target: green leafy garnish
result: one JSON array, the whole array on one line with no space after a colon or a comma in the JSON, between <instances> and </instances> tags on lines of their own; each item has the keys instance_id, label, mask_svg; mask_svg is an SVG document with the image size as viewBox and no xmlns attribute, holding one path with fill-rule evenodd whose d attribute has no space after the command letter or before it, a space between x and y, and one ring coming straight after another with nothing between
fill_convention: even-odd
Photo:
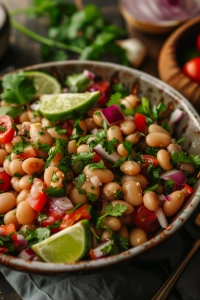
<instances>
[{"instance_id":1,"label":"green leafy garnish","mask_svg":"<svg viewBox=\"0 0 200 300\"><path fill-rule=\"evenodd\" d=\"M49 217L45 214L40 212L37 219L38 221L39 222L40 222L47 219Z\"/></svg>"},{"instance_id":2,"label":"green leafy garnish","mask_svg":"<svg viewBox=\"0 0 200 300\"><path fill-rule=\"evenodd\" d=\"M82 190L82 186L84 182L86 179L86 175L84 174L80 174L75 180L76 187L80 195L81 194L86 194L86 192L83 188Z\"/></svg>"},{"instance_id":3,"label":"green leafy garnish","mask_svg":"<svg viewBox=\"0 0 200 300\"><path fill-rule=\"evenodd\" d=\"M114 105L114 104L119 106L120 105L119 100L120 100L122 96L121 93L117 92L114 94L112 94L109 100L106 105L109 107L110 106Z\"/></svg>"},{"instance_id":4,"label":"green leafy garnish","mask_svg":"<svg viewBox=\"0 0 200 300\"><path fill-rule=\"evenodd\" d=\"M106 169L106 166L105 166L103 161L101 160L97 163L93 163L89 165L89 169L91 170L96 169Z\"/></svg>"},{"instance_id":5,"label":"green leafy garnish","mask_svg":"<svg viewBox=\"0 0 200 300\"><path fill-rule=\"evenodd\" d=\"M24 238L28 241L29 245L32 245L40 242L46 239L50 236L50 229L46 228L42 228L40 227L35 230L30 229L26 228L26 231L24 235Z\"/></svg>"},{"instance_id":6,"label":"green leafy garnish","mask_svg":"<svg viewBox=\"0 0 200 300\"><path fill-rule=\"evenodd\" d=\"M28 143L22 135L21 137L21 141L20 141L15 144L14 145L12 151L13 153L17 154L21 154L23 153L25 148L29 147L31 144L29 141Z\"/></svg>"},{"instance_id":7,"label":"green leafy garnish","mask_svg":"<svg viewBox=\"0 0 200 300\"><path fill-rule=\"evenodd\" d=\"M82 73L75 74L71 75L70 75L67 77L65 82L68 87L69 87L71 91L76 93L77 92L85 91L87 87L91 80Z\"/></svg>"},{"instance_id":8,"label":"green leafy garnish","mask_svg":"<svg viewBox=\"0 0 200 300\"><path fill-rule=\"evenodd\" d=\"M145 193L149 191L153 191L157 189L158 188L158 184L156 184L143 191L143 193Z\"/></svg>"},{"instance_id":9,"label":"green leafy garnish","mask_svg":"<svg viewBox=\"0 0 200 300\"><path fill-rule=\"evenodd\" d=\"M64 188L60 188L49 186L51 187L49 187L44 190L47 196L58 197L59 197L63 196L65 192Z\"/></svg>"},{"instance_id":10,"label":"green leafy garnish","mask_svg":"<svg viewBox=\"0 0 200 300\"><path fill-rule=\"evenodd\" d=\"M88 200L92 202L95 202L97 200L98 196L96 194L88 192L87 195Z\"/></svg>"},{"instance_id":11,"label":"green leafy garnish","mask_svg":"<svg viewBox=\"0 0 200 300\"><path fill-rule=\"evenodd\" d=\"M122 191L119 189L117 189L114 193L114 197L119 200L124 198L122 197L124 196Z\"/></svg>"},{"instance_id":12,"label":"green leafy garnish","mask_svg":"<svg viewBox=\"0 0 200 300\"><path fill-rule=\"evenodd\" d=\"M118 217L122 215L127 209L127 206L126 205L122 205L117 203L117 204L113 206L114 205L110 204L107 207L106 205L105 213L97 219L96 226L97 228L100 227L103 220L106 216L111 216Z\"/></svg>"},{"instance_id":13,"label":"green leafy garnish","mask_svg":"<svg viewBox=\"0 0 200 300\"><path fill-rule=\"evenodd\" d=\"M104 140L102 144L102 146L108 154L111 154L116 151L114 147L114 145L118 144L120 142L114 137L111 141L108 141Z\"/></svg>"},{"instance_id":14,"label":"green leafy garnish","mask_svg":"<svg viewBox=\"0 0 200 300\"><path fill-rule=\"evenodd\" d=\"M26 77L23 72L17 72L19 73L5 75L2 80L2 85L3 91L1 94L1 98L5 100L6 102L13 103L21 105L26 104L32 100L35 93L35 88L33 82L30 78Z\"/></svg>"},{"instance_id":15,"label":"green leafy garnish","mask_svg":"<svg viewBox=\"0 0 200 300\"><path fill-rule=\"evenodd\" d=\"M116 161L112 167L114 168L116 168L120 167L120 165L126 161L126 157L121 157L117 162Z\"/></svg>"}]
</instances>

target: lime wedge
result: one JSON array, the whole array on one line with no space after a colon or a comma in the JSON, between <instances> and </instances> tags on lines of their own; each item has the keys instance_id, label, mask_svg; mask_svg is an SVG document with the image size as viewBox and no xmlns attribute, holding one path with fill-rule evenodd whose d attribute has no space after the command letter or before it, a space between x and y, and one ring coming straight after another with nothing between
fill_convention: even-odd
<instances>
[{"instance_id":1,"label":"lime wedge","mask_svg":"<svg viewBox=\"0 0 200 300\"><path fill-rule=\"evenodd\" d=\"M85 114L88 110L92 108L97 101L100 95L99 91L94 91L96 92L74 93L66 93L51 95L44 95L40 97L40 111L42 115L50 119L55 121L59 120L72 119L76 118L81 115Z\"/></svg>"},{"instance_id":2,"label":"lime wedge","mask_svg":"<svg viewBox=\"0 0 200 300\"><path fill-rule=\"evenodd\" d=\"M82 220L74 225L65 229L55 234L43 241L39 243L32 245L32 249L40 258L46 262L59 263L73 263L78 261L88 252L91 245L91 234L89 222L88 220Z\"/></svg>"},{"instance_id":3,"label":"lime wedge","mask_svg":"<svg viewBox=\"0 0 200 300\"><path fill-rule=\"evenodd\" d=\"M30 77L33 81L36 90L36 94L38 95L49 94L57 94L61 92L61 85L56 78L52 76L42 72L38 71L28 71L24 72L24 75Z\"/></svg>"}]
</instances>

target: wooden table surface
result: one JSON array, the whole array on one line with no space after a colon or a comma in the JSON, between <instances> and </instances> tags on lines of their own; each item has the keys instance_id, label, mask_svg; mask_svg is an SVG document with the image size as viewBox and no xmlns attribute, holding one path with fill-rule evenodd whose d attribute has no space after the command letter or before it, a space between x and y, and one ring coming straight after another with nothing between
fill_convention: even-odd
<instances>
[{"instance_id":1,"label":"wooden table surface","mask_svg":"<svg viewBox=\"0 0 200 300\"><path fill-rule=\"evenodd\" d=\"M0 63L0 73L4 72L12 68L18 68L42 62L40 54L40 44L23 35L12 28L11 32L10 43L7 51ZM157 64L159 53L162 46L169 34L158 36L154 36L143 33L133 29L129 34L133 37L136 37L143 41L148 50L148 54L140 68L139 69L157 77L158 77ZM120 13L116 0L103 0L87 1L83 1L84 5L91 3L97 4L107 19L114 21L112 22L121 27L126 27L125 23ZM45 35L47 24L44 18L34 19L27 18L24 14L16 17L16 19L22 24L35 31ZM0 273L0 300L20 300L20 298ZM18 1L14 0L1 0L9 10L28 7L33 2L29 0L22 0Z\"/></svg>"}]
</instances>

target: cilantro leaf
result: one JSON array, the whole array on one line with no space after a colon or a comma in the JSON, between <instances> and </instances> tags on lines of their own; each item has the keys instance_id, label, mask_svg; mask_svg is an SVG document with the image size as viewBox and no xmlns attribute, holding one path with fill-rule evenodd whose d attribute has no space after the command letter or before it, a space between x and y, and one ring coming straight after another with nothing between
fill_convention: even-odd
<instances>
[{"instance_id":1,"label":"cilantro leaf","mask_svg":"<svg viewBox=\"0 0 200 300\"><path fill-rule=\"evenodd\" d=\"M126 161L126 157L121 157L118 161L117 159L117 163L116 161L113 166L111 167L116 168L120 167L121 164Z\"/></svg>"},{"instance_id":2,"label":"cilantro leaf","mask_svg":"<svg viewBox=\"0 0 200 300\"><path fill-rule=\"evenodd\" d=\"M171 158L174 163L186 163L193 164L193 162L192 157L190 157L185 153L183 151L181 152L177 152L173 151L171 154Z\"/></svg>"},{"instance_id":3,"label":"cilantro leaf","mask_svg":"<svg viewBox=\"0 0 200 300\"><path fill-rule=\"evenodd\" d=\"M165 182L165 186L166 194L168 194L168 195L172 193L174 185L175 182L172 180L166 180Z\"/></svg>"},{"instance_id":4,"label":"cilantro leaf","mask_svg":"<svg viewBox=\"0 0 200 300\"><path fill-rule=\"evenodd\" d=\"M145 193L149 191L153 191L157 189L158 188L158 184L156 184L143 191L143 193Z\"/></svg>"},{"instance_id":5,"label":"cilantro leaf","mask_svg":"<svg viewBox=\"0 0 200 300\"><path fill-rule=\"evenodd\" d=\"M87 87L91 80L82 73L78 73L78 74L69 75L66 79L65 84L69 87L72 92L78 92L85 91Z\"/></svg>"},{"instance_id":6,"label":"cilantro leaf","mask_svg":"<svg viewBox=\"0 0 200 300\"><path fill-rule=\"evenodd\" d=\"M102 144L102 146L108 154L111 154L116 151L114 147L114 145L118 144L120 142L114 137L111 141L107 141L105 140Z\"/></svg>"},{"instance_id":7,"label":"cilantro leaf","mask_svg":"<svg viewBox=\"0 0 200 300\"><path fill-rule=\"evenodd\" d=\"M5 75L2 80L2 85L3 91L1 95L1 98L5 100L6 102L18 104L22 105L27 103L31 101L36 91L33 82L30 78L25 76L23 72L17 72L19 73Z\"/></svg>"},{"instance_id":8,"label":"cilantro leaf","mask_svg":"<svg viewBox=\"0 0 200 300\"><path fill-rule=\"evenodd\" d=\"M97 163L93 163L89 165L89 169L91 170L96 169L106 169L106 166L105 166L103 161L101 160Z\"/></svg>"},{"instance_id":9,"label":"cilantro leaf","mask_svg":"<svg viewBox=\"0 0 200 300\"><path fill-rule=\"evenodd\" d=\"M161 114L161 112L165 111L167 107L166 104L165 104L161 102L157 105L154 105L152 109L152 113L155 120L158 120Z\"/></svg>"},{"instance_id":10,"label":"cilantro leaf","mask_svg":"<svg viewBox=\"0 0 200 300\"><path fill-rule=\"evenodd\" d=\"M95 153L89 152L81 152L83 153L76 154L72 156L71 164L74 165L78 162L79 163L76 168L76 172L79 173L83 170L85 166L91 163L92 163L93 155L94 157Z\"/></svg>"},{"instance_id":11,"label":"cilantro leaf","mask_svg":"<svg viewBox=\"0 0 200 300\"><path fill-rule=\"evenodd\" d=\"M97 199L98 198L96 194L88 192L87 195L88 200L92 202L95 202Z\"/></svg>"},{"instance_id":12,"label":"cilantro leaf","mask_svg":"<svg viewBox=\"0 0 200 300\"><path fill-rule=\"evenodd\" d=\"M64 129L60 126L56 126L55 128L56 132L60 135L64 134L68 131L65 129Z\"/></svg>"},{"instance_id":13,"label":"cilantro leaf","mask_svg":"<svg viewBox=\"0 0 200 300\"><path fill-rule=\"evenodd\" d=\"M117 92L114 94L112 94L109 100L106 105L109 107L110 106L114 105L115 104L119 106L120 105L119 101L121 98L121 93Z\"/></svg>"},{"instance_id":14,"label":"cilantro leaf","mask_svg":"<svg viewBox=\"0 0 200 300\"><path fill-rule=\"evenodd\" d=\"M22 135L21 137L21 141L20 141L15 144L14 145L12 151L13 153L17 154L21 154L23 153L25 148L29 147L31 144L29 141L28 143Z\"/></svg>"},{"instance_id":15,"label":"cilantro leaf","mask_svg":"<svg viewBox=\"0 0 200 300\"><path fill-rule=\"evenodd\" d=\"M40 212L37 219L38 221L39 222L40 222L47 219L49 217L45 214Z\"/></svg>"},{"instance_id":16,"label":"cilantro leaf","mask_svg":"<svg viewBox=\"0 0 200 300\"><path fill-rule=\"evenodd\" d=\"M117 189L114 193L114 197L119 200L124 198L122 197L124 196L122 191L119 189Z\"/></svg>"},{"instance_id":17,"label":"cilantro leaf","mask_svg":"<svg viewBox=\"0 0 200 300\"><path fill-rule=\"evenodd\" d=\"M20 114L24 111L22 109L18 107L6 106L1 106L0 109L0 116L8 115L14 119L15 118L20 115L22 115Z\"/></svg>"},{"instance_id":18,"label":"cilantro leaf","mask_svg":"<svg viewBox=\"0 0 200 300\"><path fill-rule=\"evenodd\" d=\"M200 156L192 154L190 154L189 157L192 162L192 163L197 169L200 165Z\"/></svg>"},{"instance_id":19,"label":"cilantro leaf","mask_svg":"<svg viewBox=\"0 0 200 300\"><path fill-rule=\"evenodd\" d=\"M85 131L80 127L79 122L80 124L80 118L76 119L76 120L74 124L74 127L76 131L76 133L70 137L70 140L74 139L76 140L80 138L80 135Z\"/></svg>"},{"instance_id":20,"label":"cilantro leaf","mask_svg":"<svg viewBox=\"0 0 200 300\"><path fill-rule=\"evenodd\" d=\"M120 93L123 99L125 97L129 94L129 91L124 87L123 83L119 82L114 84L113 85L113 91L116 93Z\"/></svg>"},{"instance_id":21,"label":"cilantro leaf","mask_svg":"<svg viewBox=\"0 0 200 300\"><path fill-rule=\"evenodd\" d=\"M60 147L60 143L61 144L59 139L56 139L56 144L54 149L52 150L51 148L50 150L48 154L49 154L49 156L47 160L46 161L44 168L45 169L49 166L51 162L58 152Z\"/></svg>"},{"instance_id":22,"label":"cilantro leaf","mask_svg":"<svg viewBox=\"0 0 200 300\"><path fill-rule=\"evenodd\" d=\"M110 203L106 208L104 214L97 219L96 226L97 228L100 227L103 220L106 216L111 216L118 217L122 215L124 211L125 212L127 210L127 206L122 204L123 205L119 204L114 205L114 206Z\"/></svg>"},{"instance_id":23,"label":"cilantro leaf","mask_svg":"<svg viewBox=\"0 0 200 300\"><path fill-rule=\"evenodd\" d=\"M24 238L28 241L29 245L32 245L42 241L46 239L50 236L50 229L46 228L47 227L43 228L40 227L35 230L30 229L26 228L26 231L24 235Z\"/></svg>"},{"instance_id":24,"label":"cilantro leaf","mask_svg":"<svg viewBox=\"0 0 200 300\"><path fill-rule=\"evenodd\" d=\"M75 180L76 187L80 195L81 194L86 194L86 192L83 188L82 190L82 186L84 182L86 179L86 175L84 174L80 174Z\"/></svg>"},{"instance_id":25,"label":"cilantro leaf","mask_svg":"<svg viewBox=\"0 0 200 300\"><path fill-rule=\"evenodd\" d=\"M133 149L132 148L132 143L131 142L127 140L128 141L124 141L122 142L123 146L126 150L128 154L128 156L131 156L132 154Z\"/></svg>"},{"instance_id":26,"label":"cilantro leaf","mask_svg":"<svg viewBox=\"0 0 200 300\"><path fill-rule=\"evenodd\" d=\"M47 188L43 191L45 192L47 196L58 197L59 197L63 196L65 192L64 188L59 188L51 186Z\"/></svg>"}]
</instances>

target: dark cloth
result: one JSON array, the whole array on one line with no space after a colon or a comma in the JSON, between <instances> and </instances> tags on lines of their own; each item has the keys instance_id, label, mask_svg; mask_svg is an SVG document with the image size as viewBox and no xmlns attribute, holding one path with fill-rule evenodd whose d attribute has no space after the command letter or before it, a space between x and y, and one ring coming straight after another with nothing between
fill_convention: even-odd
<instances>
[{"instance_id":1,"label":"dark cloth","mask_svg":"<svg viewBox=\"0 0 200 300\"><path fill-rule=\"evenodd\" d=\"M69 300L140 300L147 300L152 298L152 297L171 273L177 264L191 246L194 240L199 235L197 230L193 225L189 222L181 230L165 241L161 244L136 258L134 262L110 267L92 273L79 275L72 275L66 274L50 276L44 276L17 272L1 266L1 271L7 280L17 292L23 300L60 300L64 299ZM175 287L170 294L168 300L200 300L200 249L199 249L180 278Z\"/></svg>"}]
</instances>

